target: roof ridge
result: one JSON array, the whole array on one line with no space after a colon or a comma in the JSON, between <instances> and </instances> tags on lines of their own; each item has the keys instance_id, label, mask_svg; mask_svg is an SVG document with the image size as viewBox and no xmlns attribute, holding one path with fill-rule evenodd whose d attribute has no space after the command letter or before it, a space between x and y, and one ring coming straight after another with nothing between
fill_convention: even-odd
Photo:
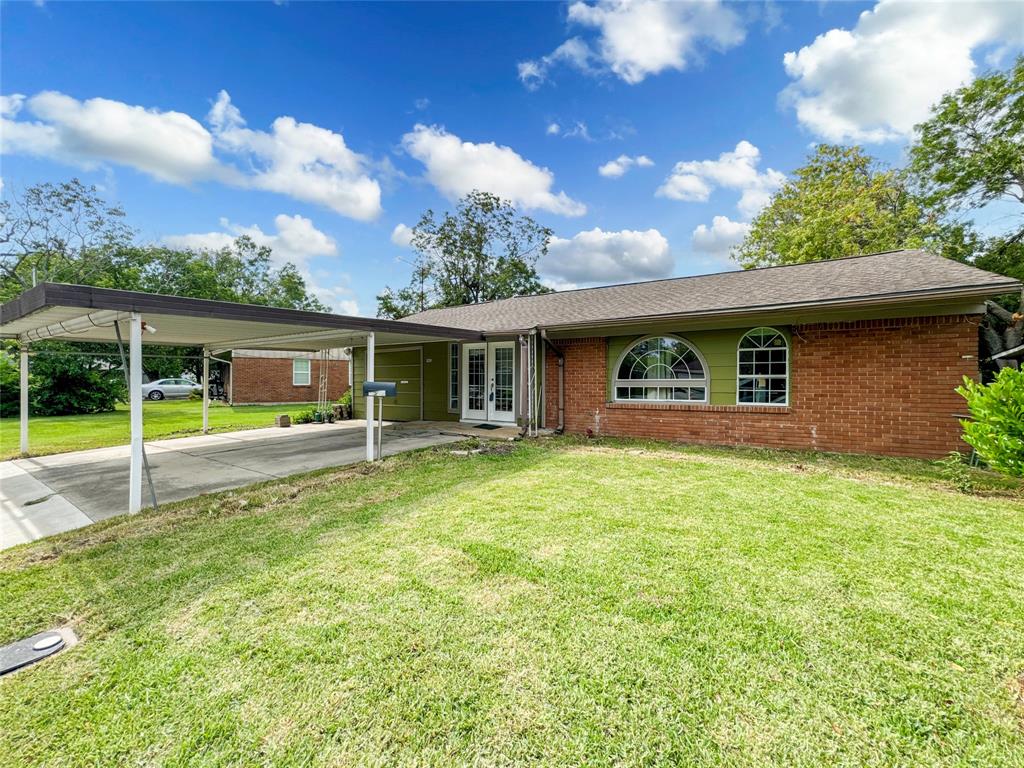
<instances>
[{"instance_id":1,"label":"roof ridge","mask_svg":"<svg viewBox=\"0 0 1024 768\"><path fill-rule=\"evenodd\" d=\"M749 274L791 267L801 267L829 263L842 262L865 258L901 253L921 253L939 258L943 257L919 248L901 248L865 254L857 254L835 258L826 258L803 262L771 265L749 269L725 270L694 275L687 275L636 281L627 281L602 285L580 287L562 290L553 290L549 293L527 294L445 307L436 307L420 311L402 320L434 312L469 307L481 307L504 302L543 298L544 297L638 285L649 285L660 283L712 277L730 274Z\"/></svg>"}]
</instances>

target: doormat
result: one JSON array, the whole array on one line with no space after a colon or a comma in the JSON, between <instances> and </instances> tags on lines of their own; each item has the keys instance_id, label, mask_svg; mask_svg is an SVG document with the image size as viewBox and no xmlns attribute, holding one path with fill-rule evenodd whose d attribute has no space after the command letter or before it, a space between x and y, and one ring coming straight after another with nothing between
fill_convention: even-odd
<instances>
[{"instance_id":1,"label":"doormat","mask_svg":"<svg viewBox=\"0 0 1024 768\"><path fill-rule=\"evenodd\" d=\"M475 428L487 430L496 430L502 427L499 425L490 424L484 423L486 424L481 424L475 425Z\"/></svg>"}]
</instances>

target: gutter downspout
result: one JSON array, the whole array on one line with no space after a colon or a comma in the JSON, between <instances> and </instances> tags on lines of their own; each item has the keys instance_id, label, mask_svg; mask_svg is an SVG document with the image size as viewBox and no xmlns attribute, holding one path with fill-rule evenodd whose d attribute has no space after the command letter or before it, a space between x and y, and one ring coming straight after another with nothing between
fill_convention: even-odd
<instances>
[{"instance_id":1,"label":"gutter downspout","mask_svg":"<svg viewBox=\"0 0 1024 768\"><path fill-rule=\"evenodd\" d=\"M554 345L548 338L545 329L541 328L540 333L541 337L547 346L553 351L557 358L558 370L558 424L555 430L556 434L563 434L565 429L564 414L565 409L564 400L564 382L565 360L564 353Z\"/></svg>"}]
</instances>

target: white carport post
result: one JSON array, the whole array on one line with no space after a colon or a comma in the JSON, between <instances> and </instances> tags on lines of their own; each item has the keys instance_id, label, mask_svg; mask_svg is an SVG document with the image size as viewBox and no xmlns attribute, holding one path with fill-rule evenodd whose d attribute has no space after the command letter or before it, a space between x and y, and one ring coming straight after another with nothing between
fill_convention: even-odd
<instances>
[{"instance_id":1,"label":"white carport post","mask_svg":"<svg viewBox=\"0 0 1024 768\"><path fill-rule=\"evenodd\" d=\"M202 391L203 395L202 404L202 430L203 434L209 433L209 371L210 353L208 348L204 347L203 352L202 381Z\"/></svg>"},{"instance_id":2,"label":"white carport post","mask_svg":"<svg viewBox=\"0 0 1024 768\"><path fill-rule=\"evenodd\" d=\"M20 348L20 393L20 406L19 410L20 418L20 452L23 456L28 454L29 446L28 421L29 417L29 358L27 345L22 344Z\"/></svg>"},{"instance_id":3,"label":"white carport post","mask_svg":"<svg viewBox=\"0 0 1024 768\"><path fill-rule=\"evenodd\" d=\"M371 395L366 397L366 459L369 463L375 460L374 418L374 399ZM375 333L371 330L367 335L365 381L374 381L375 349Z\"/></svg>"},{"instance_id":4,"label":"white carport post","mask_svg":"<svg viewBox=\"0 0 1024 768\"><path fill-rule=\"evenodd\" d=\"M142 507L143 444L142 379L142 321L140 313L133 312L130 317L129 354L130 449L129 497L128 508L129 514L138 513Z\"/></svg>"}]
</instances>

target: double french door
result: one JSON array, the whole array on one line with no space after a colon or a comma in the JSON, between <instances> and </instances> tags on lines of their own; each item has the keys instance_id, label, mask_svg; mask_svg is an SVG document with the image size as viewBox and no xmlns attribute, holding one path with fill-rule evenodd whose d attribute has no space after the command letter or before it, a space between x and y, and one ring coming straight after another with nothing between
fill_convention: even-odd
<instances>
[{"instance_id":1,"label":"double french door","mask_svg":"<svg viewBox=\"0 0 1024 768\"><path fill-rule=\"evenodd\" d=\"M515 423L515 342L496 342L491 343L467 344L463 346L462 397L462 419L472 421L502 422Z\"/></svg>"}]
</instances>

